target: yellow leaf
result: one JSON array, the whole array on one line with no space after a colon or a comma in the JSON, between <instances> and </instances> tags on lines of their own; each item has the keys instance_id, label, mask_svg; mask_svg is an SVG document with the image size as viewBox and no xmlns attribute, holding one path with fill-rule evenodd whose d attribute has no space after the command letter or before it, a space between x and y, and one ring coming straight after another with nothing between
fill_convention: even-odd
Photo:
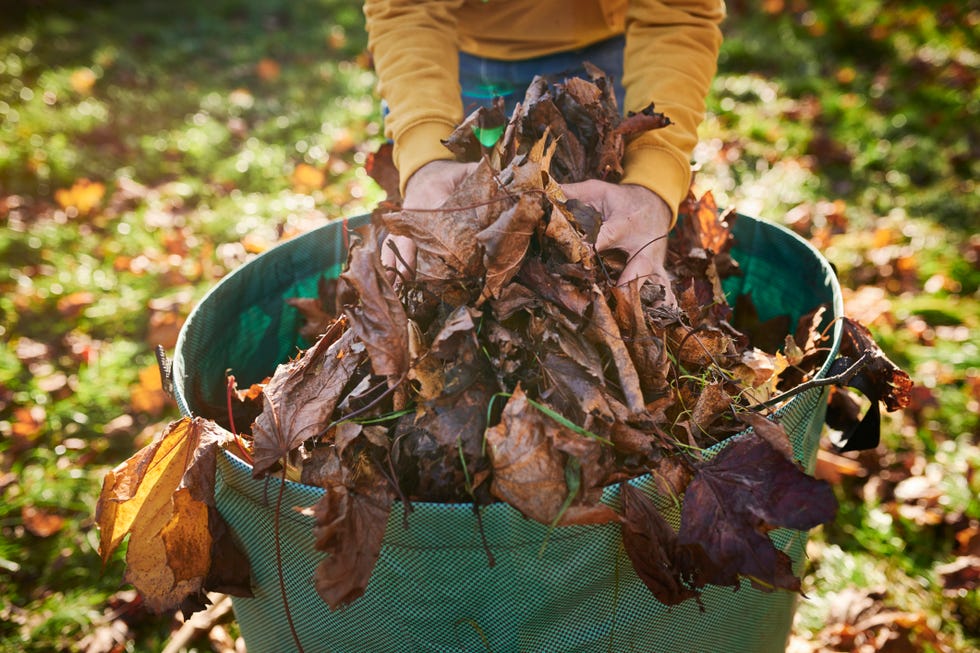
<instances>
[{"instance_id":1,"label":"yellow leaf","mask_svg":"<svg viewBox=\"0 0 980 653\"><path fill-rule=\"evenodd\" d=\"M126 577L143 595L150 610L160 611L178 606L185 598L201 591L212 564L211 552L213 540L209 506L214 504L214 478L217 451L235 437L212 422L199 418L184 418L170 424L159 438L106 475L96 510L96 519L101 530L99 551L105 563L128 534L130 539L126 557Z\"/></svg>"},{"instance_id":2,"label":"yellow leaf","mask_svg":"<svg viewBox=\"0 0 980 653\"><path fill-rule=\"evenodd\" d=\"M291 178L293 190L298 193L308 193L314 190L320 189L324 186L326 179L325 173L320 169L304 163L299 163L294 170Z\"/></svg>"},{"instance_id":3,"label":"yellow leaf","mask_svg":"<svg viewBox=\"0 0 980 653\"><path fill-rule=\"evenodd\" d=\"M186 487L175 493L173 497L174 517L160 533L167 552L167 563L174 575L176 581L193 581L197 578L204 578L208 573L210 558L211 537L208 519L208 508L205 503L194 500Z\"/></svg>"},{"instance_id":4,"label":"yellow leaf","mask_svg":"<svg viewBox=\"0 0 980 653\"><path fill-rule=\"evenodd\" d=\"M279 63L272 59L267 58L263 58L256 64L256 73L261 80L268 81L274 81L279 78L281 72Z\"/></svg>"},{"instance_id":5,"label":"yellow leaf","mask_svg":"<svg viewBox=\"0 0 980 653\"><path fill-rule=\"evenodd\" d=\"M785 8L785 4L783 0L763 0L762 4L762 8L765 13L772 14L780 14Z\"/></svg>"},{"instance_id":6,"label":"yellow leaf","mask_svg":"<svg viewBox=\"0 0 980 653\"><path fill-rule=\"evenodd\" d=\"M105 185L99 182L94 182L83 178L76 181L70 189L58 189L55 193L55 199L61 207L67 210L73 208L77 215L86 215L99 205L105 193Z\"/></svg>"},{"instance_id":7,"label":"yellow leaf","mask_svg":"<svg viewBox=\"0 0 980 653\"><path fill-rule=\"evenodd\" d=\"M132 411L139 413L148 413L154 415L159 415L165 407L168 401L168 397L162 386L158 365L152 364L142 368L139 372L139 383L131 391L130 400Z\"/></svg>"},{"instance_id":8,"label":"yellow leaf","mask_svg":"<svg viewBox=\"0 0 980 653\"><path fill-rule=\"evenodd\" d=\"M90 68L80 68L73 71L69 78L70 85L74 91L80 94L86 94L90 93L97 79L95 74Z\"/></svg>"}]
</instances>

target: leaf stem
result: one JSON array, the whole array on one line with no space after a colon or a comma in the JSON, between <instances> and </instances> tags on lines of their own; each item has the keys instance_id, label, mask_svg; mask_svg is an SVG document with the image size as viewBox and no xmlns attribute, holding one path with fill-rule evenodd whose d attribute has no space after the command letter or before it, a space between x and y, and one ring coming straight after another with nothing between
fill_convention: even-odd
<instances>
[{"instance_id":1,"label":"leaf stem","mask_svg":"<svg viewBox=\"0 0 980 653\"><path fill-rule=\"evenodd\" d=\"M305 653L293 621L288 602L282 562L281 547L280 515L285 487L287 463L284 459L283 464L282 475L274 513L274 538L277 567L277 573L283 606L289 628L299 653Z\"/></svg>"}]
</instances>

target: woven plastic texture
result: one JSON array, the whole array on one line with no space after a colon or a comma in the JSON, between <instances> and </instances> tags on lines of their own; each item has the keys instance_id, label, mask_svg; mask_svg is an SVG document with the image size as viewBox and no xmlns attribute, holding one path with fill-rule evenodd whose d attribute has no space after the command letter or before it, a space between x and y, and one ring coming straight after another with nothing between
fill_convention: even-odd
<instances>
[{"instance_id":1,"label":"woven plastic texture","mask_svg":"<svg viewBox=\"0 0 980 653\"><path fill-rule=\"evenodd\" d=\"M758 653L784 651L798 597L788 592L762 592L745 583L739 589L708 587L703 596L704 612L693 601L671 608L658 603L635 574L622 549L618 526L558 527L548 537L546 527L526 519L505 503L483 509L484 531L497 564L490 568L470 505L416 503L404 529L401 505L396 503L387 528L383 550L365 595L343 610L331 612L315 593L312 574L323 555L313 550L312 521L292 509L315 504L322 490L287 482L280 517L281 561L290 613L305 651L360 652L469 652L604 651ZM278 246L229 275L196 307L181 333L175 355L175 383L182 412L192 415L223 401L225 370L231 368L241 384L261 380L304 343L296 336L297 312L281 300L286 297L315 294L317 279L338 274L344 257L342 224L334 223ZM843 312L836 276L820 254L789 231L747 216L739 216L734 230L738 245L733 253L745 274L726 283L727 294L750 294L763 319L788 313L792 322L822 303L832 306L824 322L833 328L832 350L819 376L824 376L836 355L841 333L832 320ZM249 653L296 651L283 606L275 550L275 507L280 481L252 479L249 467L230 454L219 457L218 508L251 560L255 598L232 600ZM817 388L795 396L780 412L800 461L812 472L826 407L826 390ZM807 533L781 529L770 534L777 546L792 556L800 572ZM655 494L647 477L633 482L653 499L675 527L679 513L671 500ZM609 488L603 500L618 506L618 490Z\"/></svg>"}]
</instances>

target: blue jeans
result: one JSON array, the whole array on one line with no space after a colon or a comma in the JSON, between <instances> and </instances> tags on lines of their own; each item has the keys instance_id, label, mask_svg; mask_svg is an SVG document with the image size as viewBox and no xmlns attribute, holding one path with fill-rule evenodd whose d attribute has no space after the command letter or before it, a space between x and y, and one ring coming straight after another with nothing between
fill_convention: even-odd
<instances>
[{"instance_id":1,"label":"blue jeans","mask_svg":"<svg viewBox=\"0 0 980 653\"><path fill-rule=\"evenodd\" d=\"M480 106L490 106L493 97L503 97L505 101L505 115L509 116L517 103L522 100L530 83L535 76L543 76L550 82L560 82L569 77L589 78L582 63L586 61L598 67L613 82L618 106L622 112L625 92L622 85L624 37L620 36L583 48L520 61L505 61L482 58L460 52L459 57L459 76L462 93L464 117Z\"/></svg>"}]
</instances>

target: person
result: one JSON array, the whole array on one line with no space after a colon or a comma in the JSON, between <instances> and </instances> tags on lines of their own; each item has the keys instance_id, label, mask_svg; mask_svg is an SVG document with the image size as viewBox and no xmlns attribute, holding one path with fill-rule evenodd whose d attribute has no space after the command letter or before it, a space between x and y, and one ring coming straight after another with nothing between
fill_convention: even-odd
<instances>
[{"instance_id":1,"label":"person","mask_svg":"<svg viewBox=\"0 0 980 653\"><path fill-rule=\"evenodd\" d=\"M670 286L665 268L666 238L690 185L690 162L722 39L720 25L725 13L723 0L368 0L363 4L369 45L379 82L378 89L386 104L385 133L392 143L405 209L436 209L476 164L458 163L440 141L450 134L466 114L500 94L514 104L535 75L583 74L583 60L599 67L617 84L617 96L622 110L638 112L652 103L672 120L672 126L639 135L628 143L624 155L624 176L618 184L594 180L562 185L566 196L590 204L604 216L596 248L622 251L628 261L619 278L620 285L635 279L663 284L668 295ZM401 257L385 247L382 255L387 266L415 260L415 245L405 237L392 237Z\"/></svg>"}]
</instances>

